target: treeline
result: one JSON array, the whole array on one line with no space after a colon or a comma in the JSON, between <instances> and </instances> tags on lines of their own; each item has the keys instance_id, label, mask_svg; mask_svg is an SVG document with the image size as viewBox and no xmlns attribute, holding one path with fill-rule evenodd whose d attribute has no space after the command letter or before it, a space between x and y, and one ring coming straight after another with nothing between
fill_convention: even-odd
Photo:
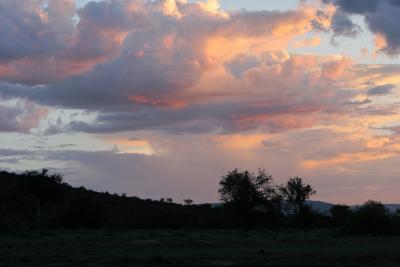
<instances>
[{"instance_id":1,"label":"treeline","mask_svg":"<svg viewBox=\"0 0 400 267\"><path fill-rule=\"evenodd\" d=\"M5 172L0 172L0 230L6 231L23 230L38 228L55 229L59 228L74 229L97 229L104 228L113 229L146 228L217 228L222 225L223 215L218 209L214 209L209 205L191 205L186 206L173 203L169 200L145 200L135 197L130 197L123 195L111 194L107 192L96 192L83 187L75 188L65 183L59 174L49 175L46 169L42 171L28 171L20 174Z\"/></svg>"},{"instance_id":2,"label":"treeline","mask_svg":"<svg viewBox=\"0 0 400 267\"><path fill-rule=\"evenodd\" d=\"M273 183L272 176L264 170L259 170L257 174L236 169L221 177L219 193L224 204L224 209L240 226L250 228L258 227L277 228L331 228L343 234L358 235L400 235L400 209L392 214L381 202L368 201L363 205L354 209L346 205L333 205L326 215L313 210L306 201L317 192L309 185L304 183L303 179L298 177L291 177L284 185L277 185Z\"/></svg>"},{"instance_id":3,"label":"treeline","mask_svg":"<svg viewBox=\"0 0 400 267\"><path fill-rule=\"evenodd\" d=\"M332 228L343 234L368 234L391 235L400 233L400 211L392 215L381 203L370 201L355 210L345 205L333 206L329 214L321 214L311 209L305 201L317 192L299 177L290 178L284 185L275 185L271 176L262 169L256 174L246 171L234 170L221 177L219 192L223 204L219 205L202 204L197 206L191 199L184 200L185 205L173 203L172 199L144 200L140 198L94 191L83 188L75 188L64 182L60 174L49 174L47 170L20 173L0 172L0 232L36 229L153 229L158 228L179 229L221 229L242 228L246 229L319 228Z\"/></svg>"}]
</instances>

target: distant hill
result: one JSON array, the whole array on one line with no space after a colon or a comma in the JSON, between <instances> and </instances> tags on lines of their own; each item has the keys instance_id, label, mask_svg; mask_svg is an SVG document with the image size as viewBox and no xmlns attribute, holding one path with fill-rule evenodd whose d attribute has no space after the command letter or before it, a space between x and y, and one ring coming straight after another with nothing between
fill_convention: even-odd
<instances>
[{"instance_id":1,"label":"distant hill","mask_svg":"<svg viewBox=\"0 0 400 267\"><path fill-rule=\"evenodd\" d=\"M311 200L307 200L306 202L313 210L323 214L328 214L331 207L335 205L331 203L320 201ZM391 212L393 213L400 209L400 204L384 204L387 209ZM206 203L209 205L214 208L222 207L222 203ZM355 209L360 205L351 205L350 208Z\"/></svg>"},{"instance_id":2,"label":"distant hill","mask_svg":"<svg viewBox=\"0 0 400 267\"><path fill-rule=\"evenodd\" d=\"M329 202L315 201L310 200L306 202L312 207L313 211L314 210L321 213L326 214L328 213L331 207L335 205L336 204L328 203ZM393 213L400 209L400 204L384 204L385 206L389 211ZM353 209L357 208L359 206L357 205L352 205L354 206L349 206Z\"/></svg>"},{"instance_id":3,"label":"distant hill","mask_svg":"<svg viewBox=\"0 0 400 267\"><path fill-rule=\"evenodd\" d=\"M30 229L164 229L229 229L252 226L273 227L284 227L296 225L300 227L324 227L332 220L326 216L314 216L308 225L302 224L295 218L291 218L287 212L283 212L283 216L274 209L272 213L260 205L260 210L265 212L251 212L250 208L246 211L245 216L238 216L237 206L232 206L228 209L221 209L222 204L218 203L210 204L199 204L185 205L173 203L172 199L161 200L141 199L137 197L92 191L83 187L75 188L62 181L62 176L57 174L49 175L46 169L41 171L28 171L20 174L0 171L0 232L14 231ZM315 210L324 214L328 213L333 204L320 201L308 201L307 203ZM400 208L400 204L390 204L385 206L393 212Z\"/></svg>"},{"instance_id":4,"label":"distant hill","mask_svg":"<svg viewBox=\"0 0 400 267\"><path fill-rule=\"evenodd\" d=\"M391 212L395 212L400 209L400 204L385 204L386 208L390 210Z\"/></svg>"},{"instance_id":5,"label":"distant hill","mask_svg":"<svg viewBox=\"0 0 400 267\"><path fill-rule=\"evenodd\" d=\"M109 229L158 228L219 228L229 225L229 218L225 218L223 212L216 209L212 209L210 205L184 205L173 203L167 200L146 200L136 197L92 191L83 187L75 188L63 182L60 175L48 175L46 170L40 171L30 171L18 174L0 171L0 231L10 231L37 228L95 229L100 228Z\"/></svg>"},{"instance_id":6,"label":"distant hill","mask_svg":"<svg viewBox=\"0 0 400 267\"><path fill-rule=\"evenodd\" d=\"M330 208L333 206L334 206L334 204L320 201L314 201L308 200L307 203L312 209L318 212L325 214L329 213Z\"/></svg>"}]
</instances>

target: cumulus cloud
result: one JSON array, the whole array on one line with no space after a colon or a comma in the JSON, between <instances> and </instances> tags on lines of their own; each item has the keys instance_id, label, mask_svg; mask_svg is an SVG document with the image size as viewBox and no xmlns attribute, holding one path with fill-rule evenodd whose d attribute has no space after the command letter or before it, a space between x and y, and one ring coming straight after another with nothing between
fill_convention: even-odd
<instances>
[{"instance_id":1,"label":"cumulus cloud","mask_svg":"<svg viewBox=\"0 0 400 267\"><path fill-rule=\"evenodd\" d=\"M185 1L159 1L149 2L131 0L92 2L77 11L79 21L72 34L66 30L70 38L58 52L36 58L26 54L23 64L13 62L14 72L10 77L5 76L0 86L0 94L8 98L17 97L30 99L43 105L87 110L98 116L94 121L73 121L63 130L94 132L126 131L147 129L164 130L171 132L198 132L229 131L253 129L263 121L266 130L277 131L313 125L314 113L335 109L335 105L341 106L351 94L342 93L335 80L352 74L346 70L350 61L344 58L290 55L283 49L295 38L313 30L312 21L325 19L316 17L316 10L310 7L303 7L293 11L241 11L228 13L219 9L216 1L189 3ZM35 13L47 17L58 10L64 10L69 2L41 9L39 4L35 1ZM289 123L279 122L287 119L291 112L296 112L300 106L307 119L298 116ZM53 71L39 70L46 74L38 74L38 68L25 62L44 63ZM65 11L58 24L69 24L71 13ZM21 79L26 85L16 84ZM56 128L46 132L59 132Z\"/></svg>"},{"instance_id":2,"label":"cumulus cloud","mask_svg":"<svg viewBox=\"0 0 400 267\"><path fill-rule=\"evenodd\" d=\"M7 99L19 98L28 99L41 105L67 109L81 109L91 114L91 119L74 119L51 125L44 133L49 134L72 131L92 133L109 133L146 130L161 131L172 133L232 133L255 130L276 133L319 126L341 120L347 114L388 114L388 110L375 106L361 95L358 89L373 88L368 91L369 96L390 93L388 75L396 75L396 67L354 67L352 59L342 56L292 55L283 48L316 28L316 23L322 27L333 27L335 34L354 35L357 30L347 15L359 12L376 12L380 7L371 5L366 11L360 7L361 3L350 7L339 1L331 2L339 7L334 15L334 8L324 12L309 6L301 6L295 11L241 11L227 12L220 9L216 1L190 3L185 1L164 0L154 1L124 0L92 2L77 10L71 0L43 2L31 0L26 11L21 7L10 14L16 16L27 12L38 19L39 24L30 24L37 31L48 32L52 42L46 42L55 48L42 51L11 53L0 69L0 94ZM4 131L12 129L27 132L29 127L34 127L38 122L27 117L22 126L3 126ZM319 38L305 39L299 46L318 44ZM21 125L21 117L16 109L9 111L16 119ZM12 2L4 1L3 9L11 8ZM13 25L23 32L23 25ZM43 68L36 67L40 62Z\"/></svg>"},{"instance_id":3,"label":"cumulus cloud","mask_svg":"<svg viewBox=\"0 0 400 267\"><path fill-rule=\"evenodd\" d=\"M53 1L48 2L47 8L42 7L42 1L34 0L28 0L21 3L10 0L2 0L0 3L0 22L2 26L0 30L1 37L0 46L0 61L8 61L30 57L39 57L49 53L53 54L62 49L67 45L67 40L72 31L72 16L74 13L74 2L69 0Z\"/></svg>"},{"instance_id":4,"label":"cumulus cloud","mask_svg":"<svg viewBox=\"0 0 400 267\"><path fill-rule=\"evenodd\" d=\"M398 53L397 15L400 7L394 0L327 0L309 5L302 1L298 8L290 11L223 11L215 0L197 2L180 0L117 0L93 1L77 10L73 0L25 0L23 4L8 0L0 0L0 34L6 38L0 39L0 132L12 132L15 141L18 133L39 133L34 141L18 143L19 147L32 147L32 151L0 149L0 161L4 166L57 167L72 178L73 185L86 185L97 189L131 193L146 197L165 197L165 192L174 197L193 197L207 201L216 199L216 179L231 168L242 167L254 170L263 166L270 169L280 182L292 174L313 178L313 184L329 198L344 192L339 198L350 199L349 192L361 192L370 185L377 185L372 176L376 168L392 180L397 179L384 166L397 166L400 146L398 123L400 107L394 89L399 83L400 65L356 65L357 60L341 55L295 54L287 50L318 45L326 32L331 31L335 37L342 35L356 37L360 30L352 15L364 16L370 30L375 34L377 48L391 55ZM324 177L320 176L320 168L324 168ZM89 151L96 147L104 151ZM188 192L188 196L182 196L179 192Z\"/></svg>"}]
</instances>

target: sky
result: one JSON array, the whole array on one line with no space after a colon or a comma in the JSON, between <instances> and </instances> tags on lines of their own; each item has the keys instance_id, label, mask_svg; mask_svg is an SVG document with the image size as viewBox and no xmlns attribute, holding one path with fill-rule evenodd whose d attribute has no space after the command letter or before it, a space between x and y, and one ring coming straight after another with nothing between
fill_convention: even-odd
<instances>
[{"instance_id":1,"label":"sky","mask_svg":"<svg viewBox=\"0 0 400 267\"><path fill-rule=\"evenodd\" d=\"M400 2L396 0L220 0L197 1L175 0L110 0L98 1L76 0L0 0L0 142L0 169L15 171L46 168L63 174L68 183L97 190L155 199L171 196L177 203L190 197L197 203L218 201L218 182L221 176L235 168L256 172L258 168L265 168L279 185L290 177L300 176L318 191L314 199L336 203L359 204L371 199L389 203L400 203L400 59Z\"/></svg>"}]
</instances>

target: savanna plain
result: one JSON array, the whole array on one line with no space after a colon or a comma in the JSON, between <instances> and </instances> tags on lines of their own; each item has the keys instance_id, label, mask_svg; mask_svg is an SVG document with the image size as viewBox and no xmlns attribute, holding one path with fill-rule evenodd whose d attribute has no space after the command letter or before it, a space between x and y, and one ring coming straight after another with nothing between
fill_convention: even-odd
<instances>
[{"instance_id":1,"label":"savanna plain","mask_svg":"<svg viewBox=\"0 0 400 267\"><path fill-rule=\"evenodd\" d=\"M275 231L254 230L250 231L228 230L152 230L118 231L79 230L69 231L42 231L22 233L10 235L5 234L0 237L0 266L133 266L244 266L384 266L400 266L400 237L376 237L372 236L354 237L343 237L330 230L299 231L295 230Z\"/></svg>"}]
</instances>

